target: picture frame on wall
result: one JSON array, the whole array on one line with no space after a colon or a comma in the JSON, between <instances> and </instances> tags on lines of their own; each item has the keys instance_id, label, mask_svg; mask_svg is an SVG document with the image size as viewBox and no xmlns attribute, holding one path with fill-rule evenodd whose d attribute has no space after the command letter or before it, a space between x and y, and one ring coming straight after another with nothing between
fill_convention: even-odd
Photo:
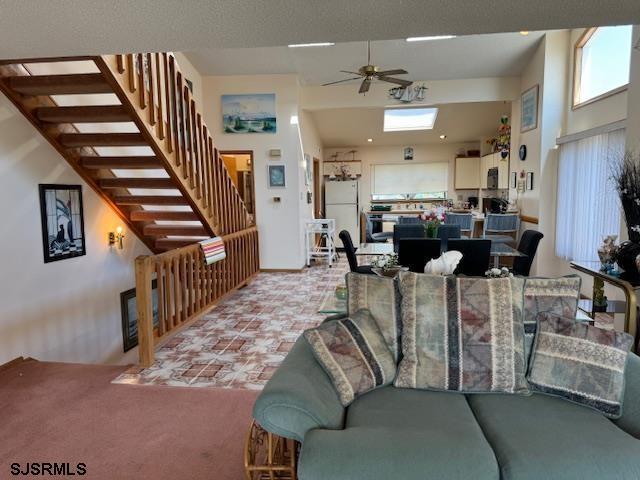
<instances>
[{"instance_id":1,"label":"picture frame on wall","mask_svg":"<svg viewBox=\"0 0 640 480\"><path fill-rule=\"evenodd\" d=\"M414 159L414 148L412 147L404 147L403 150L403 159L406 161L410 161Z\"/></svg>"},{"instance_id":2,"label":"picture frame on wall","mask_svg":"<svg viewBox=\"0 0 640 480\"><path fill-rule=\"evenodd\" d=\"M510 188L515 189L517 186L517 172L511 172L510 184Z\"/></svg>"},{"instance_id":3,"label":"picture frame on wall","mask_svg":"<svg viewBox=\"0 0 640 480\"><path fill-rule=\"evenodd\" d=\"M268 170L269 188L283 188L286 186L285 169L285 165L268 165Z\"/></svg>"},{"instance_id":4,"label":"picture frame on wall","mask_svg":"<svg viewBox=\"0 0 640 480\"><path fill-rule=\"evenodd\" d=\"M244 94L222 95L221 100L222 112L223 132L227 134L275 134L277 130L276 101L276 97L275 93L270 93L266 94Z\"/></svg>"},{"instance_id":5,"label":"picture frame on wall","mask_svg":"<svg viewBox=\"0 0 640 480\"><path fill-rule=\"evenodd\" d=\"M539 85L537 84L521 94L521 133L522 133L536 129L538 124L538 107Z\"/></svg>"},{"instance_id":6,"label":"picture frame on wall","mask_svg":"<svg viewBox=\"0 0 640 480\"><path fill-rule=\"evenodd\" d=\"M120 293L123 341L123 351L126 352L138 345L137 313L136 290L137 289L133 288ZM153 325L155 329L158 325L159 316L158 311L158 300L157 279L152 280L152 295Z\"/></svg>"},{"instance_id":7,"label":"picture frame on wall","mask_svg":"<svg viewBox=\"0 0 640 480\"><path fill-rule=\"evenodd\" d=\"M309 154L304 154L305 170L305 184L306 186L310 186L312 181L312 166L313 168L311 157Z\"/></svg>"},{"instance_id":8,"label":"picture frame on wall","mask_svg":"<svg viewBox=\"0 0 640 480\"><path fill-rule=\"evenodd\" d=\"M39 190L41 217L43 250L44 262L48 263L86 255L83 206L81 185L39 184Z\"/></svg>"},{"instance_id":9,"label":"picture frame on wall","mask_svg":"<svg viewBox=\"0 0 640 480\"><path fill-rule=\"evenodd\" d=\"M533 190L534 186L534 173L532 172L527 172L526 175L526 189L529 190Z\"/></svg>"}]
</instances>

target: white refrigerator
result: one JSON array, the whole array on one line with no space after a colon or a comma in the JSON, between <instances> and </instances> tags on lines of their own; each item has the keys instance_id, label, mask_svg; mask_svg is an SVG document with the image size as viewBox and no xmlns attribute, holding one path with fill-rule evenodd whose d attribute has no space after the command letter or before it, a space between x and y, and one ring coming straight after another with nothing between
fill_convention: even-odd
<instances>
[{"instance_id":1,"label":"white refrigerator","mask_svg":"<svg viewBox=\"0 0 640 480\"><path fill-rule=\"evenodd\" d=\"M358 246L360 242L359 223L358 190L358 180L351 181L329 181L325 182L325 218L330 219L334 219L336 223L336 233L346 229L350 233L354 246Z\"/></svg>"}]
</instances>

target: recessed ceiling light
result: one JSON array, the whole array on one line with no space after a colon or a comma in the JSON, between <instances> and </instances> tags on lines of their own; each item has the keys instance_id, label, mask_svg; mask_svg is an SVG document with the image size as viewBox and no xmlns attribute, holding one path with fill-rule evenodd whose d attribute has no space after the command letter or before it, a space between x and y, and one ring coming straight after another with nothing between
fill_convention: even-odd
<instances>
[{"instance_id":1,"label":"recessed ceiling light","mask_svg":"<svg viewBox=\"0 0 640 480\"><path fill-rule=\"evenodd\" d=\"M445 139L448 137L445 135L440 135L439 138L441 139Z\"/></svg>"},{"instance_id":2,"label":"recessed ceiling light","mask_svg":"<svg viewBox=\"0 0 640 480\"><path fill-rule=\"evenodd\" d=\"M312 47L322 47L331 46L335 45L335 43L329 42L320 42L316 43L312 43L294 44L289 44L288 47L291 48Z\"/></svg>"},{"instance_id":3,"label":"recessed ceiling light","mask_svg":"<svg viewBox=\"0 0 640 480\"><path fill-rule=\"evenodd\" d=\"M427 41L440 40L456 38L456 35L442 35L440 36L432 36L414 37L410 37L406 38L407 43L408 42L416 42Z\"/></svg>"},{"instance_id":4,"label":"recessed ceiling light","mask_svg":"<svg viewBox=\"0 0 640 480\"><path fill-rule=\"evenodd\" d=\"M370 143L374 141L373 140L372 138L368 138L367 141L368 142Z\"/></svg>"},{"instance_id":5,"label":"recessed ceiling light","mask_svg":"<svg viewBox=\"0 0 640 480\"><path fill-rule=\"evenodd\" d=\"M527 36L529 33L529 31L520 31L520 34L524 36Z\"/></svg>"}]
</instances>

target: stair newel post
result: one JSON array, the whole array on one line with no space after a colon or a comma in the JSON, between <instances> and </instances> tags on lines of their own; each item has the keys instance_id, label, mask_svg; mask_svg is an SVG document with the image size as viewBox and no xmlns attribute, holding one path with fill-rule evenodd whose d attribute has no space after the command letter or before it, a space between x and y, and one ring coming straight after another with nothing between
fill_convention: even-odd
<instances>
[{"instance_id":1,"label":"stair newel post","mask_svg":"<svg viewBox=\"0 0 640 480\"><path fill-rule=\"evenodd\" d=\"M138 325L139 362L142 367L148 367L152 365L154 360L153 312L152 299L152 278L153 258L149 256L138 256L135 261L136 287L136 296Z\"/></svg>"}]
</instances>

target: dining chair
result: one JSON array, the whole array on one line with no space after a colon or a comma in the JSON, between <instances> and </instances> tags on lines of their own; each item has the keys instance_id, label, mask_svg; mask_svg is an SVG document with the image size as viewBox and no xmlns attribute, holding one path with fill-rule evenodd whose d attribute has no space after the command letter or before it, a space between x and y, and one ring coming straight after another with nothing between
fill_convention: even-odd
<instances>
[{"instance_id":1,"label":"dining chair","mask_svg":"<svg viewBox=\"0 0 640 480\"><path fill-rule=\"evenodd\" d=\"M339 237L342 241L345 252L347 257L351 272L354 272L366 274L374 274L373 270L371 265L358 265L356 254L355 255L356 250L353 244L350 234L347 230L343 230L339 233Z\"/></svg>"},{"instance_id":2,"label":"dining chair","mask_svg":"<svg viewBox=\"0 0 640 480\"><path fill-rule=\"evenodd\" d=\"M400 216L398 220L398 224L402 225L409 224L423 224L424 222L420 217L416 216Z\"/></svg>"},{"instance_id":3,"label":"dining chair","mask_svg":"<svg viewBox=\"0 0 640 480\"><path fill-rule=\"evenodd\" d=\"M491 240L487 239L453 239L448 241L448 251L457 251L461 252L463 256L454 273L455 274L461 274L469 276L483 276L489 268L491 254Z\"/></svg>"},{"instance_id":4,"label":"dining chair","mask_svg":"<svg viewBox=\"0 0 640 480\"><path fill-rule=\"evenodd\" d=\"M397 252L399 251L399 240L407 238L424 238L426 235L425 228L423 224L394 224L393 237L394 251Z\"/></svg>"},{"instance_id":5,"label":"dining chair","mask_svg":"<svg viewBox=\"0 0 640 480\"><path fill-rule=\"evenodd\" d=\"M365 235L365 239L367 243L384 243L393 236L393 232L384 232L384 231L373 233L373 222L370 217L370 216L365 214L366 224Z\"/></svg>"},{"instance_id":6,"label":"dining chair","mask_svg":"<svg viewBox=\"0 0 640 480\"><path fill-rule=\"evenodd\" d=\"M461 235L468 237L472 237L473 225L473 215L470 213L462 213L446 212L445 217L444 223L450 225L458 225L461 231Z\"/></svg>"},{"instance_id":7,"label":"dining chair","mask_svg":"<svg viewBox=\"0 0 640 480\"><path fill-rule=\"evenodd\" d=\"M440 239L414 238L405 238L399 240L398 261L401 266L408 267L410 272L424 273L424 269L427 262L432 259L440 257L441 242Z\"/></svg>"},{"instance_id":8,"label":"dining chair","mask_svg":"<svg viewBox=\"0 0 640 480\"><path fill-rule=\"evenodd\" d=\"M449 239L461 239L461 230L459 225L452 225L442 224L437 227L436 237L441 239L441 252L447 251L447 247Z\"/></svg>"},{"instance_id":9,"label":"dining chair","mask_svg":"<svg viewBox=\"0 0 640 480\"><path fill-rule=\"evenodd\" d=\"M518 214L497 214L487 213L485 216L483 231L483 238L502 243L511 243L516 241L520 225L520 219Z\"/></svg>"},{"instance_id":10,"label":"dining chair","mask_svg":"<svg viewBox=\"0 0 640 480\"><path fill-rule=\"evenodd\" d=\"M518 251L526 255L527 256L515 258L513 262L513 275L529 276L531 267L538 247L541 240L544 236L542 233L534 230L527 230L523 232L517 248Z\"/></svg>"}]
</instances>

